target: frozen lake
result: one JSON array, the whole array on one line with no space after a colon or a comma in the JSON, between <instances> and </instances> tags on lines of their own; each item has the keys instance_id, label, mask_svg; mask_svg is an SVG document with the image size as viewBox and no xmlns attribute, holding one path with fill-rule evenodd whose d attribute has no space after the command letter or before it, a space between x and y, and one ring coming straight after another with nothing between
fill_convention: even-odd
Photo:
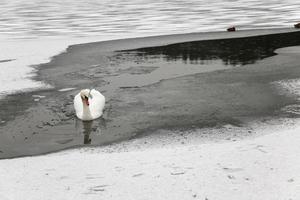
<instances>
[{"instance_id":1,"label":"frozen lake","mask_svg":"<svg viewBox=\"0 0 300 200\"><path fill-rule=\"evenodd\" d=\"M198 0L181 1L177 0L129 0L125 1L117 0L105 0L101 1L87 0L47 0L43 1L35 0L30 1L22 0L15 1L0 1L0 41L1 45L0 54L0 99L3 95L18 91L30 90L50 86L40 82L36 82L30 79L35 75L32 65L48 62L49 58L63 51L71 44L126 38L133 38L146 36L198 32L223 31L229 26L235 25L238 29L279 28L290 27L299 20L300 13L299 9L300 1L287 0L287 1L272 0L265 2L258 0L240 0L236 1L228 0L214 0L210 1Z\"/></svg>"}]
</instances>

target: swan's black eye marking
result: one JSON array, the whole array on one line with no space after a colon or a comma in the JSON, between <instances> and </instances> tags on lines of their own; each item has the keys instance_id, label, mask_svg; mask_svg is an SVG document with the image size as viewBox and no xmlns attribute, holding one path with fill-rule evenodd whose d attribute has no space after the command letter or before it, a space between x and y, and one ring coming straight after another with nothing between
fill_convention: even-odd
<instances>
[{"instance_id":1,"label":"swan's black eye marking","mask_svg":"<svg viewBox=\"0 0 300 200\"><path fill-rule=\"evenodd\" d=\"M88 97L86 96L81 96L81 99L84 100L88 100Z\"/></svg>"}]
</instances>

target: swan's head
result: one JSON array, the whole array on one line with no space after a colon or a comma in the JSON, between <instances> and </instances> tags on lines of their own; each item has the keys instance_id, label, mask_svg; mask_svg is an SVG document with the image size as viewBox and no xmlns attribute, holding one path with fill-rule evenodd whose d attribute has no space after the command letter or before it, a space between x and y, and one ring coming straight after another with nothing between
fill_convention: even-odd
<instances>
[{"instance_id":1,"label":"swan's head","mask_svg":"<svg viewBox=\"0 0 300 200\"><path fill-rule=\"evenodd\" d=\"M83 104L85 104L85 105L89 106L89 102L90 90L88 89L83 89L85 90L81 90L80 94Z\"/></svg>"}]
</instances>

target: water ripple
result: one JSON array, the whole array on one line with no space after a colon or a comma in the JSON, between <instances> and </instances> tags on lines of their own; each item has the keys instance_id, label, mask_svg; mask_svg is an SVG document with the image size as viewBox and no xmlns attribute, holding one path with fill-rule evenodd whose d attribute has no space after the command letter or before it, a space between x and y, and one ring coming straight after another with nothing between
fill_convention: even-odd
<instances>
[{"instance_id":1,"label":"water ripple","mask_svg":"<svg viewBox=\"0 0 300 200\"><path fill-rule=\"evenodd\" d=\"M285 27L291 26L299 20L300 13L299 9L300 1L286 0L288 1L271 0L267 2L263 2L259 0L239 0L235 1L229 0L191 0L187 1L171 0L129 0L125 1L117 0L110 1L110 0L97 1L91 0L48 0L42 1L36 0L28 1L24 0L12 1L0 1L0 38L8 39L42 37L68 35L69 37L98 36L108 36L111 34L124 34L129 37L152 35L204 31L214 31L223 30L230 25L234 25L244 29L256 28Z\"/></svg>"}]
</instances>

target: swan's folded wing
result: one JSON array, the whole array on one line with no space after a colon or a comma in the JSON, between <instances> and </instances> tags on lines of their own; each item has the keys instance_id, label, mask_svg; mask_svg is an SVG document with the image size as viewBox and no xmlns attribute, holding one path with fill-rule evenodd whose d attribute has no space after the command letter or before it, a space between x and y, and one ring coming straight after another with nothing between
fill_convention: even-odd
<instances>
[{"instance_id":1,"label":"swan's folded wing","mask_svg":"<svg viewBox=\"0 0 300 200\"><path fill-rule=\"evenodd\" d=\"M93 116L97 116L98 117L102 115L105 104L105 97L98 91L94 89L91 91L92 99L89 101L91 101L90 105L90 109Z\"/></svg>"}]
</instances>

